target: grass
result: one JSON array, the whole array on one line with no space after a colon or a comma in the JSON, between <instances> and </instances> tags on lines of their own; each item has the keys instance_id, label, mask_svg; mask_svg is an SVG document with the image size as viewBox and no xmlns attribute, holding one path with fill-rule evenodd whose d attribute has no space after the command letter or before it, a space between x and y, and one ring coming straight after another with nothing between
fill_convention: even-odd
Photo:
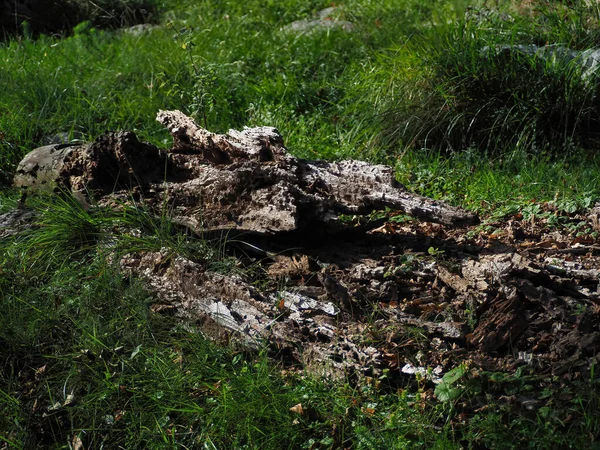
<instances>
[{"instance_id":1,"label":"grass","mask_svg":"<svg viewBox=\"0 0 600 450\"><path fill-rule=\"evenodd\" d=\"M532 12L511 12L513 21L498 13L476 10L465 20L466 1L346 1L338 15L356 25L351 34L337 29L301 35L281 31L291 21L309 18L332 2L323 0L165 2L159 25L139 35L79 25L69 37L48 36L15 38L0 44L0 56L6 68L0 76L0 212L16 206L18 194L7 189L21 156L59 133L90 140L106 130L129 129L142 139L167 148L171 138L153 119L159 109L181 109L213 132L256 125L276 125L294 155L310 158L360 158L394 165L399 180L415 191L474 210L488 218L519 212L534 214L537 203L551 202L566 215L591 206L600 198L594 129L598 124L597 75L582 81L580 69L565 59L542 65L536 57L483 51L503 45L552 43L577 51L598 45L598 12L582 2L537 1ZM491 373L452 382L460 396L434 402L427 393L431 386L400 383L387 374L371 383L336 382L297 375L273 360L267 352L245 353L206 341L198 330L186 328L171 318L149 314L150 296L137 280L126 278L111 262L110 254L167 248L223 271L237 265L223 253L224 244L188 236L163 213L157 217L142 208L124 207L117 212L95 207L84 209L68 197L29 197L28 202L39 214L34 227L0 242L0 448L76 448L80 439L86 448L445 448L583 448L598 435L598 401L595 377L567 387L554 380L512 378L490 384ZM510 395L517 390L537 389L542 381L553 388L539 412L522 415L501 404L465 419L461 412L462 400L477 396L472 383ZM301 403L304 415L289 410ZM570 389L567 402L559 395Z\"/></svg>"},{"instance_id":2,"label":"grass","mask_svg":"<svg viewBox=\"0 0 600 450\"><path fill-rule=\"evenodd\" d=\"M213 131L224 132L230 128L266 124L278 127L285 137L288 146L302 157L338 157L352 152L356 144L343 132L346 99L357 82L356 71L369 62L376 48L391 44L398 36L386 27L406 27L405 37L414 30L417 18L438 4L407 3L408 9L393 7L387 3L377 6L357 2L347 4L348 17L360 21L354 34L339 30L299 36L281 31L281 27L293 20L305 18L329 4L325 1L273 3L266 5L255 2L205 3L183 7L165 15L163 26L152 29L142 36L83 28L67 39L44 36L37 40L14 40L4 44L1 53L6 61L17 68L0 77L0 87L4 92L0 106L8 113L0 115L1 151L6 157L0 163L3 182L7 183L22 155L58 133L90 139L109 129L132 129L143 139L165 146L170 140L167 133L153 120L158 109L179 109L196 118L199 123Z\"/></svg>"},{"instance_id":3,"label":"grass","mask_svg":"<svg viewBox=\"0 0 600 450\"><path fill-rule=\"evenodd\" d=\"M368 103L375 104L379 113L370 124L377 130L374 146L424 148L453 153L469 150L492 155L520 152L531 155L562 155L567 151L583 147L595 153L598 122L598 73L582 65L582 58L576 52L597 47L598 19L596 7L584 7L583 2L574 2L577 6L571 7L555 2L537 1L535 12L528 15L473 8L464 19L425 29L408 42L400 42L395 46L380 53L378 63L368 75L361 109Z\"/></svg>"},{"instance_id":4,"label":"grass","mask_svg":"<svg viewBox=\"0 0 600 450\"><path fill-rule=\"evenodd\" d=\"M410 188L431 197L445 199L451 203L460 205L486 216L492 215L501 216L514 213L532 203L551 203L558 212L569 214L592 207L600 196L600 191L595 180L600 169L597 159L582 152L562 158L552 158L547 156L529 157L519 152L501 157L492 158L481 155L474 151L467 151L448 158L438 152L422 151L408 153L396 163L400 181Z\"/></svg>"}]
</instances>

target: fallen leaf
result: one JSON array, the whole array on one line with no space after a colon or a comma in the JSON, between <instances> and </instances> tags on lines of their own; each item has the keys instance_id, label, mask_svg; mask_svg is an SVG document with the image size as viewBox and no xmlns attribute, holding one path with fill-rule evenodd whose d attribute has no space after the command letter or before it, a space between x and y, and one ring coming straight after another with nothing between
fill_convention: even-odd
<instances>
[{"instance_id":1,"label":"fallen leaf","mask_svg":"<svg viewBox=\"0 0 600 450\"><path fill-rule=\"evenodd\" d=\"M300 415L304 415L304 410L301 403L298 404L290 408L289 411Z\"/></svg>"},{"instance_id":2,"label":"fallen leaf","mask_svg":"<svg viewBox=\"0 0 600 450\"><path fill-rule=\"evenodd\" d=\"M83 450L84 448L82 440L76 435L74 435L72 439L71 445L73 450Z\"/></svg>"},{"instance_id":3,"label":"fallen leaf","mask_svg":"<svg viewBox=\"0 0 600 450\"><path fill-rule=\"evenodd\" d=\"M573 240L572 245L574 245L578 244L583 246L592 244L595 242L594 238L588 235L582 235L577 237Z\"/></svg>"},{"instance_id":4,"label":"fallen leaf","mask_svg":"<svg viewBox=\"0 0 600 450\"><path fill-rule=\"evenodd\" d=\"M47 365L44 365L35 370L35 375L36 379L38 379L42 377L45 373L47 368Z\"/></svg>"},{"instance_id":5,"label":"fallen leaf","mask_svg":"<svg viewBox=\"0 0 600 450\"><path fill-rule=\"evenodd\" d=\"M396 231L393 226L393 225L388 222L385 223L385 224L379 227L372 230L371 229L371 233L375 233L392 234L396 233Z\"/></svg>"},{"instance_id":6,"label":"fallen leaf","mask_svg":"<svg viewBox=\"0 0 600 450\"><path fill-rule=\"evenodd\" d=\"M366 407L363 407L362 410L362 412L366 415L370 417L374 415L375 413L375 409Z\"/></svg>"}]
</instances>

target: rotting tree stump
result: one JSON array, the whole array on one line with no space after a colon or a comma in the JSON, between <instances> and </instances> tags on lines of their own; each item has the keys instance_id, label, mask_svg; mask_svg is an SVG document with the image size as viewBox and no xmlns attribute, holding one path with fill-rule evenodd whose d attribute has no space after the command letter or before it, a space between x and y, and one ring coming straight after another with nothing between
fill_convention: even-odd
<instances>
[{"instance_id":1,"label":"rotting tree stump","mask_svg":"<svg viewBox=\"0 0 600 450\"><path fill-rule=\"evenodd\" d=\"M259 236L329 233L348 227L339 217L343 214L360 215L388 207L406 212L424 220L455 226L477 223L478 219L474 214L410 192L395 180L392 168L359 161L309 161L296 158L287 152L280 134L274 127L260 127L219 135L200 128L193 120L178 111L160 111L156 119L173 135L173 148L163 150L139 141L133 132L105 133L89 144L45 146L28 153L18 167L14 185L24 188L69 192L83 204L114 207L133 202L142 204L158 214L166 209L173 221L199 234L222 231L237 231ZM143 277L157 298L156 311L174 311L183 319L199 323L204 333L215 338L233 338L247 347L256 347L265 342L322 373L345 373L349 367L378 368L379 353L375 348L355 342L361 325L348 323L341 328L338 324L342 314L347 318L353 307L352 295L333 271L304 256L297 259L273 255L271 274L276 278L317 270L316 287L308 293L284 289L278 292L260 292L238 277L207 272L204 266L186 258L170 256L170 252L151 252L126 255L120 262L124 273Z\"/></svg>"}]
</instances>

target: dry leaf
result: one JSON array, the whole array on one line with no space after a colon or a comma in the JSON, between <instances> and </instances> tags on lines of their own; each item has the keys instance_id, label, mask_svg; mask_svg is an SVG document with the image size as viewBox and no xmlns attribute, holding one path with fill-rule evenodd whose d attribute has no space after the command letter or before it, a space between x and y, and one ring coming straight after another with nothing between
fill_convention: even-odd
<instances>
[{"instance_id":1,"label":"dry leaf","mask_svg":"<svg viewBox=\"0 0 600 450\"><path fill-rule=\"evenodd\" d=\"M84 450L84 448L82 440L76 435L74 435L72 439L71 445L73 450Z\"/></svg>"},{"instance_id":2,"label":"dry leaf","mask_svg":"<svg viewBox=\"0 0 600 450\"><path fill-rule=\"evenodd\" d=\"M152 312L157 313L164 312L162 313L171 312L175 309L175 305L161 304L153 304L150 308Z\"/></svg>"},{"instance_id":3,"label":"dry leaf","mask_svg":"<svg viewBox=\"0 0 600 450\"><path fill-rule=\"evenodd\" d=\"M396 231L391 223L387 222L385 224L379 227L372 230L371 229L371 233L393 234L397 232Z\"/></svg>"},{"instance_id":4,"label":"dry leaf","mask_svg":"<svg viewBox=\"0 0 600 450\"><path fill-rule=\"evenodd\" d=\"M301 404L300 403L290 408L289 411L300 415L304 415L304 410Z\"/></svg>"},{"instance_id":5,"label":"dry leaf","mask_svg":"<svg viewBox=\"0 0 600 450\"><path fill-rule=\"evenodd\" d=\"M363 406L362 411L365 415L372 416L374 415L375 411L375 409L366 407L364 407Z\"/></svg>"},{"instance_id":6,"label":"dry leaf","mask_svg":"<svg viewBox=\"0 0 600 450\"><path fill-rule=\"evenodd\" d=\"M45 373L47 368L47 365L44 365L35 370L35 375L36 379L40 379Z\"/></svg>"}]
</instances>

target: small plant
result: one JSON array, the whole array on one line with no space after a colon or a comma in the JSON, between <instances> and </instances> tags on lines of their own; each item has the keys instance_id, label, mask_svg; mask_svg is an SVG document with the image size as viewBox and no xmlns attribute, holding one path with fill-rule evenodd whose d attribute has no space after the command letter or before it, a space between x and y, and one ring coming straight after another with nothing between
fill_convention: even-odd
<instances>
[{"instance_id":1,"label":"small plant","mask_svg":"<svg viewBox=\"0 0 600 450\"><path fill-rule=\"evenodd\" d=\"M429 247L427 251L427 253L431 256L436 257L444 254L445 252L446 251L433 247Z\"/></svg>"},{"instance_id":2,"label":"small plant","mask_svg":"<svg viewBox=\"0 0 600 450\"><path fill-rule=\"evenodd\" d=\"M464 387L461 388L459 383L468 372L466 366L461 365L445 373L440 383L438 383L435 389L435 394L438 400L442 402L448 402L457 400L464 392Z\"/></svg>"}]
</instances>

